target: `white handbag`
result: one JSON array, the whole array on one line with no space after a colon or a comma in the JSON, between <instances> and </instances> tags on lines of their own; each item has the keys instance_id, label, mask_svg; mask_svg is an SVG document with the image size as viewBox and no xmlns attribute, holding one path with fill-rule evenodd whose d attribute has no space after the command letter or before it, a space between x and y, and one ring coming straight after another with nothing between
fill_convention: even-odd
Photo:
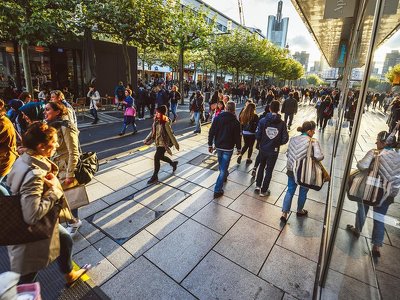
<instances>
[{"instance_id":1,"label":"white handbag","mask_svg":"<svg viewBox=\"0 0 400 300\"><path fill-rule=\"evenodd\" d=\"M76 209L89 204L89 199L87 194L85 185L78 185L64 191L64 194L67 201L71 210Z\"/></svg>"}]
</instances>

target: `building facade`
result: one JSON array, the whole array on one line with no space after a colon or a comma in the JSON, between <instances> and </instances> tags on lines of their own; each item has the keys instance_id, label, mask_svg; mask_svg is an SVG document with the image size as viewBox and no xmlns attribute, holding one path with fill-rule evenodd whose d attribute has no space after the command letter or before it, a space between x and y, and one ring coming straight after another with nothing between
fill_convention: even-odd
<instances>
[{"instance_id":1,"label":"building facade","mask_svg":"<svg viewBox=\"0 0 400 300\"><path fill-rule=\"evenodd\" d=\"M385 59L382 70L382 76L386 76L385 75L389 70L391 68L400 63L400 54L399 50L392 50L391 53L387 53Z\"/></svg>"},{"instance_id":2,"label":"building facade","mask_svg":"<svg viewBox=\"0 0 400 300\"><path fill-rule=\"evenodd\" d=\"M277 15L275 16L270 15L268 18L267 35L267 39L271 41L274 44L282 48L286 47L287 34L288 28L289 18L282 18L282 12L283 2L279 0L278 4Z\"/></svg>"},{"instance_id":3,"label":"building facade","mask_svg":"<svg viewBox=\"0 0 400 300\"><path fill-rule=\"evenodd\" d=\"M305 51L300 51L302 52L295 52L292 57L297 61L304 67L306 73L308 70L309 58L310 54Z\"/></svg>"}]
</instances>

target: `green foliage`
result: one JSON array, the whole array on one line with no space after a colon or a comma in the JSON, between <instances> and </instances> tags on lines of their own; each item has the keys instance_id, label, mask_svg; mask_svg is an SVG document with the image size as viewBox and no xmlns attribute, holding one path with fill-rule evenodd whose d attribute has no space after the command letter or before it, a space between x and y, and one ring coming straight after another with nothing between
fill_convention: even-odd
<instances>
[{"instance_id":1,"label":"green foliage","mask_svg":"<svg viewBox=\"0 0 400 300\"><path fill-rule=\"evenodd\" d=\"M311 75L308 75L306 79L308 84L313 85L315 86L320 85L324 82L323 81L318 75L314 74L309 74Z\"/></svg>"},{"instance_id":2,"label":"green foliage","mask_svg":"<svg viewBox=\"0 0 400 300\"><path fill-rule=\"evenodd\" d=\"M393 84L393 82L396 78L396 77L400 76L400 64L396 64L391 70L387 72L385 76L388 81Z\"/></svg>"},{"instance_id":3,"label":"green foliage","mask_svg":"<svg viewBox=\"0 0 400 300\"><path fill-rule=\"evenodd\" d=\"M371 76L369 80L368 87L372 89L376 89L380 84L380 80L378 78L374 77Z\"/></svg>"}]
</instances>

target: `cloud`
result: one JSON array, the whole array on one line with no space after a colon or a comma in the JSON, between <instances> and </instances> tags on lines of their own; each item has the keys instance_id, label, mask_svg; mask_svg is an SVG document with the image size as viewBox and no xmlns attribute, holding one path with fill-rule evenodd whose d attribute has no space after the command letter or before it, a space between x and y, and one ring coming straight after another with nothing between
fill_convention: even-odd
<instances>
[{"instance_id":1,"label":"cloud","mask_svg":"<svg viewBox=\"0 0 400 300\"><path fill-rule=\"evenodd\" d=\"M301 36L295 36L291 38L289 38L288 43L290 48L301 48L305 49L309 48L313 46L309 39L303 35Z\"/></svg>"}]
</instances>

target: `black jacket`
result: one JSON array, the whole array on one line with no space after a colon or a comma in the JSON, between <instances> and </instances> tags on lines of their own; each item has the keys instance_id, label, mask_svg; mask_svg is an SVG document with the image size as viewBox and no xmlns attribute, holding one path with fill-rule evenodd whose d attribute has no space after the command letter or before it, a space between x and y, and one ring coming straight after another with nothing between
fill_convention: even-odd
<instances>
[{"instance_id":1,"label":"black jacket","mask_svg":"<svg viewBox=\"0 0 400 300\"><path fill-rule=\"evenodd\" d=\"M179 100L181 100L181 94L177 91L171 91L169 94L169 96L170 102L175 104L178 103Z\"/></svg>"},{"instance_id":2,"label":"black jacket","mask_svg":"<svg viewBox=\"0 0 400 300\"><path fill-rule=\"evenodd\" d=\"M283 103L282 107L281 112L287 114L293 114L297 113L298 108L298 104L296 100L294 98L290 97L283 102Z\"/></svg>"},{"instance_id":3,"label":"black jacket","mask_svg":"<svg viewBox=\"0 0 400 300\"><path fill-rule=\"evenodd\" d=\"M259 148L261 152L268 153L278 153L280 146L287 143L289 139L286 123L282 120L280 114L273 115L272 113L268 113L265 118L262 118L259 122L258 129L257 127L256 137L259 142Z\"/></svg>"},{"instance_id":4,"label":"black jacket","mask_svg":"<svg viewBox=\"0 0 400 300\"><path fill-rule=\"evenodd\" d=\"M212 146L214 142L216 149L227 150L233 150L235 146L239 150L241 149L241 145L240 124L235 115L229 112L222 112L215 118L210 129L208 139L208 145Z\"/></svg>"}]
</instances>

